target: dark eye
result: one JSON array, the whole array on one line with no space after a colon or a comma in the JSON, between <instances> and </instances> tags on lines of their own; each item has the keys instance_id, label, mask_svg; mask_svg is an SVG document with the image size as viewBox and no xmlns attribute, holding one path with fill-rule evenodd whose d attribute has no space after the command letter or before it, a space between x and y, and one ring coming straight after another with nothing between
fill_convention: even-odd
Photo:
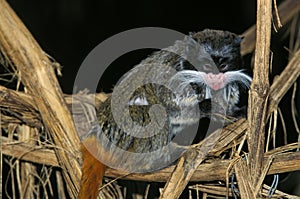
<instances>
[{"instance_id":1,"label":"dark eye","mask_svg":"<svg viewBox=\"0 0 300 199\"><path fill-rule=\"evenodd\" d=\"M222 71L227 70L229 66L228 65L228 64L223 63L224 64L220 64L219 68L221 72Z\"/></svg>"}]
</instances>

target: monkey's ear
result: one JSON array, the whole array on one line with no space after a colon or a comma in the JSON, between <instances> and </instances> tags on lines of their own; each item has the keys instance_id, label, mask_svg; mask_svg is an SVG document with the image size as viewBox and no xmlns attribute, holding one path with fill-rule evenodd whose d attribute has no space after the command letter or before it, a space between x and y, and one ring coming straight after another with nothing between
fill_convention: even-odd
<instances>
[{"instance_id":1,"label":"monkey's ear","mask_svg":"<svg viewBox=\"0 0 300 199\"><path fill-rule=\"evenodd\" d=\"M244 36L240 35L238 36L234 39L234 43L238 45L240 45L242 41L244 38Z\"/></svg>"}]
</instances>

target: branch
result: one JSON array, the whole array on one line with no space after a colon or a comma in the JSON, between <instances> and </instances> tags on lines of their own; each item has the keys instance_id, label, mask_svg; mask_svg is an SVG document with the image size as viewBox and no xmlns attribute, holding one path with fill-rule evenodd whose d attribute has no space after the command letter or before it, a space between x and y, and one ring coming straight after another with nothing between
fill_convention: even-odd
<instances>
[{"instance_id":1,"label":"branch","mask_svg":"<svg viewBox=\"0 0 300 199\"><path fill-rule=\"evenodd\" d=\"M272 0L257 0L257 28L256 33L257 37L256 42L255 58L254 63L253 79L249 93L248 108L248 146L249 150L248 163L247 167L243 164L242 160L238 161L235 167L238 182L240 186L241 198L258 198L257 187L261 187L260 180L264 178L262 175L264 170L263 163L265 139L265 130L267 110L267 105L269 93L269 70L270 48L271 32Z\"/></svg>"},{"instance_id":2,"label":"branch","mask_svg":"<svg viewBox=\"0 0 300 199\"><path fill-rule=\"evenodd\" d=\"M39 164L44 164L56 167L60 167L54 151L53 149L48 149L33 145L25 144L20 142L12 143L8 139L4 137L0 137L0 141L2 144L2 150L3 154L11 156L15 158ZM266 164L270 157L273 157L274 159L269 171L268 170L268 175L280 173L290 172L300 170L300 152L284 152L289 151L298 147L300 143L296 143L288 147L287 146L272 150L267 153L264 158L264 164ZM192 176L190 180L195 182L204 181L215 181L220 180L225 181L226 177L227 179L226 173L231 164L233 160L214 160L202 164L198 167ZM153 182L166 182L173 171L175 166L170 166L170 167L151 173L139 174L141 173L132 173L132 174L108 168L105 174L106 177L120 178L130 180L135 180Z\"/></svg>"},{"instance_id":3,"label":"branch","mask_svg":"<svg viewBox=\"0 0 300 199\"><path fill-rule=\"evenodd\" d=\"M80 155L78 148L79 140L73 121L65 103L61 89L55 75L52 64L51 62L30 33L8 4L4 0L0 0L0 50L19 76L23 84L31 95L34 96L34 102L39 111L44 125L51 134L56 145L64 149L65 150L57 150L56 153L61 165L64 177L66 181L69 193L72 198L76 198L79 187L79 181L81 174L81 170L78 162ZM71 153L75 156L70 156Z\"/></svg>"},{"instance_id":4,"label":"branch","mask_svg":"<svg viewBox=\"0 0 300 199\"><path fill-rule=\"evenodd\" d=\"M298 0L285 0L279 5L278 10L278 11L282 24L285 25L296 15L299 13L300 9L300 1ZM253 25L246 31L242 34L244 37L241 48L241 54L244 55L245 55L252 52L255 48L256 32L256 25Z\"/></svg>"},{"instance_id":5,"label":"branch","mask_svg":"<svg viewBox=\"0 0 300 199\"><path fill-rule=\"evenodd\" d=\"M174 170L166 183L161 195L159 199L179 198L181 194L190 180L192 176L199 166L204 160L212 148L212 146L215 146L220 136L220 131L222 130L217 130L202 141L200 147L192 147L186 151L184 155L181 157L176 165Z\"/></svg>"},{"instance_id":6,"label":"branch","mask_svg":"<svg viewBox=\"0 0 300 199\"><path fill-rule=\"evenodd\" d=\"M270 89L269 105L268 110L268 115L272 112L277 109L278 105L282 98L291 87L296 81L300 74L300 50L298 50L294 55L284 70L274 81Z\"/></svg>"},{"instance_id":7,"label":"branch","mask_svg":"<svg viewBox=\"0 0 300 199\"><path fill-rule=\"evenodd\" d=\"M48 165L51 166L60 167L59 163L55 154L55 151L52 149L46 149L45 147L41 146L32 145L17 141L13 142L7 138L2 136L1 138L0 136L1 147L2 153L6 155L11 156L18 159L35 163Z\"/></svg>"}]
</instances>

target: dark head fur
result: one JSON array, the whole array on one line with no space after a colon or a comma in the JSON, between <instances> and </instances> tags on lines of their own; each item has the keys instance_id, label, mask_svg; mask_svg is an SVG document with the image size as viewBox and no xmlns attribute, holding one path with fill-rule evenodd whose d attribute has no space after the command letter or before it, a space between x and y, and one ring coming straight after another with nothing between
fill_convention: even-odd
<instances>
[{"instance_id":1,"label":"dark head fur","mask_svg":"<svg viewBox=\"0 0 300 199\"><path fill-rule=\"evenodd\" d=\"M240 51L240 44L243 38L235 34L227 31L213 30L206 29L206 30L200 32L194 33L190 33L190 35L185 38L181 44L185 45L185 49L182 55L183 69L195 69L199 71L216 73L220 72L224 72L232 70L239 70L242 66L242 61Z\"/></svg>"}]
</instances>

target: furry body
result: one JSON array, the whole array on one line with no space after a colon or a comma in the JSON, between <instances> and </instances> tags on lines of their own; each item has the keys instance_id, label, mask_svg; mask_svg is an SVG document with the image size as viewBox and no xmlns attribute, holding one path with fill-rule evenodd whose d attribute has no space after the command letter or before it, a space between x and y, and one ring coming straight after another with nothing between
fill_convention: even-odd
<instances>
[{"instance_id":1,"label":"furry body","mask_svg":"<svg viewBox=\"0 0 300 199\"><path fill-rule=\"evenodd\" d=\"M81 148L83 155L83 172L82 183L79 198L96 198L105 170L105 163L112 164L114 168L140 172L159 169L156 160L159 159L162 165L172 162L174 153L168 153L172 150L176 151L175 156L182 152L181 148L171 143L172 139L189 127L195 125L201 117L209 116L213 119L219 119L213 115L241 117L238 105L241 86L248 88L252 79L242 71L242 62L240 52L241 37L227 31L205 30L188 36L182 40L176 41L174 45L154 53L131 70L127 74L118 88L122 95L115 97L117 99L108 98L97 110L97 120L95 125L82 140L83 144ZM136 159L132 162L127 153L118 154L119 148L126 152L140 154L159 151L155 156L151 156L145 161L142 155L141 159ZM162 81L165 85L153 83L146 83L136 88L133 92L128 91L139 82L145 82L149 75L158 81ZM123 109L111 106L114 100L120 103L126 101L130 118ZM163 112L159 106L151 116L151 107L158 104L163 107ZM113 113L117 113L123 126L119 126ZM151 134L150 130L151 125L155 129L155 134ZM145 132L143 136L137 136L140 131ZM179 145L186 145L184 141L178 141ZM158 72L155 66L162 66ZM207 106L207 100L210 100L211 104ZM163 147L171 145L169 147L160 151ZM173 72L173 76L165 77ZM191 111L199 108L200 111ZM99 158L101 162L95 160ZM142 67L142 73L139 72ZM176 90L176 94L172 88Z\"/></svg>"}]
</instances>

